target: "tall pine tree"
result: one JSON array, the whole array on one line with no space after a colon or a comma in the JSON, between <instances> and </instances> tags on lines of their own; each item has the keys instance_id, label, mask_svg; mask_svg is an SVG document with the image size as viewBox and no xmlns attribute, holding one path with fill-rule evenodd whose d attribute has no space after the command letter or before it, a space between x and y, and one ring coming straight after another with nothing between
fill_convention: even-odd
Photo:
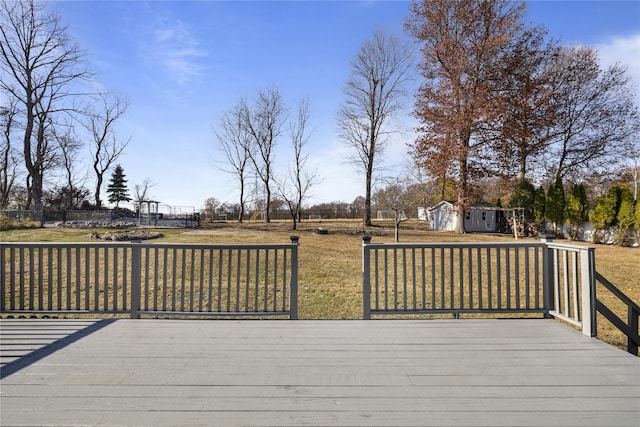
<instances>
[{"instance_id":1,"label":"tall pine tree","mask_svg":"<svg viewBox=\"0 0 640 427\"><path fill-rule=\"evenodd\" d=\"M585 187L581 184L574 184L570 189L567 196L565 213L566 211L566 218L570 228L570 236L574 239L579 237L580 231L580 226L588 220L588 202Z\"/></svg>"},{"instance_id":2,"label":"tall pine tree","mask_svg":"<svg viewBox=\"0 0 640 427\"><path fill-rule=\"evenodd\" d=\"M108 195L108 201L111 203L115 203L117 211L120 202L129 202L131 199L128 192L127 185L127 181L123 169L120 165L116 165L116 166L112 175L106 191Z\"/></svg>"},{"instance_id":3,"label":"tall pine tree","mask_svg":"<svg viewBox=\"0 0 640 427\"><path fill-rule=\"evenodd\" d=\"M605 229L615 225L620 202L620 195L621 189L617 186L612 186L606 195L602 196L598 201L594 211L590 219L595 229Z\"/></svg>"},{"instance_id":4,"label":"tall pine tree","mask_svg":"<svg viewBox=\"0 0 640 427\"><path fill-rule=\"evenodd\" d=\"M619 208L616 217L618 225L621 229L628 230L633 229L634 225L634 203L633 194L630 188L625 187L620 190L620 199Z\"/></svg>"},{"instance_id":5,"label":"tall pine tree","mask_svg":"<svg viewBox=\"0 0 640 427\"><path fill-rule=\"evenodd\" d=\"M565 197L563 185L561 177L558 176L554 185L550 187L547 193L547 198L545 210L545 214L548 221L554 224L554 229L556 233L561 226L565 218Z\"/></svg>"},{"instance_id":6,"label":"tall pine tree","mask_svg":"<svg viewBox=\"0 0 640 427\"><path fill-rule=\"evenodd\" d=\"M623 246L631 246L635 219L634 204L633 194L630 188L625 187L620 190L620 200L618 212L616 218L618 225L616 236L616 243Z\"/></svg>"},{"instance_id":7,"label":"tall pine tree","mask_svg":"<svg viewBox=\"0 0 640 427\"><path fill-rule=\"evenodd\" d=\"M526 221L534 221L534 205L535 187L528 180L524 179L516 187L513 195L509 203L509 207L514 208L520 207L524 208L524 213Z\"/></svg>"}]
</instances>

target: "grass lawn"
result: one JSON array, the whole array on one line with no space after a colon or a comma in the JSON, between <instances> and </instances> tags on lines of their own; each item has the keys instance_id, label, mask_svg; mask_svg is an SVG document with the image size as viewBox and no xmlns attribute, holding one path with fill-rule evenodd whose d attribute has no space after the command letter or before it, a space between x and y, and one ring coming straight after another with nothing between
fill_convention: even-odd
<instances>
[{"instance_id":1,"label":"grass lawn","mask_svg":"<svg viewBox=\"0 0 640 427\"><path fill-rule=\"evenodd\" d=\"M175 229L153 230L162 232L165 237L151 242L207 243L288 243L291 235L300 235L299 260L299 317L305 319L357 319L362 317L361 268L362 225L360 221L329 221L304 221L296 231L292 231L290 222L278 221L267 224L261 222L212 224L206 224L200 229ZM596 245L596 270L636 302L640 302L640 249L600 245ZM512 241L512 236L489 234L473 234L459 235L454 233L429 231L425 222L403 222L399 240L406 242L479 242ZM0 232L0 241L50 242L79 242L90 241L88 234L96 230L44 228L42 229L16 230ZM598 336L604 340L621 347L626 345L624 337L600 315L598 321ZM367 230L373 234L373 242L393 242L393 225L389 223L379 223ZM605 289L598 287L597 292L599 297L626 321L626 308ZM319 228L327 229L328 234L314 233Z\"/></svg>"}]
</instances>

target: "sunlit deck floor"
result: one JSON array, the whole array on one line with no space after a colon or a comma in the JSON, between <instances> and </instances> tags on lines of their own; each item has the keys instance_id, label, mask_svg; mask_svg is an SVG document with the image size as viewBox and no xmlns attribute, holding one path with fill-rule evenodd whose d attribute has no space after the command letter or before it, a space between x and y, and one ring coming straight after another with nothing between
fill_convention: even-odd
<instances>
[{"instance_id":1,"label":"sunlit deck floor","mask_svg":"<svg viewBox=\"0 0 640 427\"><path fill-rule=\"evenodd\" d=\"M128 425L132 426L219 425L382 425L495 426L499 425L578 426L638 426L640 422L640 359L552 320L412 320L330 321L69 320L1 319L2 377L0 385L0 426Z\"/></svg>"}]
</instances>

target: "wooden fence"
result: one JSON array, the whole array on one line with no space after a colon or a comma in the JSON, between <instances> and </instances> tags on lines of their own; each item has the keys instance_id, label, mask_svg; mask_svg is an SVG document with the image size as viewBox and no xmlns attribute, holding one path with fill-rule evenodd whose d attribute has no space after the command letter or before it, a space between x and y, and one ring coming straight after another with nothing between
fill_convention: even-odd
<instances>
[{"instance_id":1,"label":"wooden fence","mask_svg":"<svg viewBox=\"0 0 640 427\"><path fill-rule=\"evenodd\" d=\"M0 268L1 290L0 313L86 313L127 314L134 318L145 315L252 316L286 316L297 320L298 237L292 236L290 244L228 245L128 243L0 243Z\"/></svg>"},{"instance_id":2,"label":"wooden fence","mask_svg":"<svg viewBox=\"0 0 640 427\"><path fill-rule=\"evenodd\" d=\"M281 316L298 319L298 237L293 236L288 244L244 245L162 244L137 242L123 243L0 243L0 313L98 314L127 315L131 317L179 315L215 317L226 316L247 317ZM578 327L587 335L596 336L596 310L608 319L628 337L628 351L638 355L640 307L602 277L595 269L594 248L550 242L466 243L372 243L370 236L363 236L363 319L371 319L372 315L452 314L456 316L475 313L536 313L561 319ZM595 295L596 280L628 306L627 322L616 316Z\"/></svg>"},{"instance_id":3,"label":"wooden fence","mask_svg":"<svg viewBox=\"0 0 640 427\"><path fill-rule=\"evenodd\" d=\"M472 313L539 313L556 317L580 327L585 334L592 335L594 314L594 248L545 242L471 243L371 243L371 236L363 236L363 317L368 320L373 315L397 315L451 313L455 316Z\"/></svg>"}]
</instances>

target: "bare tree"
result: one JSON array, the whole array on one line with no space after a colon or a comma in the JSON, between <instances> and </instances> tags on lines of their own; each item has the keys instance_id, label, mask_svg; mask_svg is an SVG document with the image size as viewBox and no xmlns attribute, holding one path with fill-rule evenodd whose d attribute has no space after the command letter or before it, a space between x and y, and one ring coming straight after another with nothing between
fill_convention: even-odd
<instances>
[{"instance_id":1,"label":"bare tree","mask_svg":"<svg viewBox=\"0 0 640 427\"><path fill-rule=\"evenodd\" d=\"M407 81L411 78L412 60L412 48L398 38L381 31L376 31L371 39L364 42L352 63L352 73L343 89L346 99L338 113L337 122L341 138L353 151L350 161L360 169L365 179L365 207L363 221L365 225L371 225L371 196L374 173L392 129L388 126L393 116L403 109L403 101L407 93L405 88Z\"/></svg>"},{"instance_id":2,"label":"bare tree","mask_svg":"<svg viewBox=\"0 0 640 427\"><path fill-rule=\"evenodd\" d=\"M29 178L30 195L35 210L42 209L43 184L46 165L51 155L51 145L47 139L48 131L55 114L73 109L73 100L77 95L72 89L76 83L89 75L85 68L85 54L68 36L66 27L61 25L58 16L46 12L44 4L32 0L24 1L11 1L3 0L0 6L0 69L3 75L0 79L0 87L19 103L23 121L23 155Z\"/></svg>"},{"instance_id":3,"label":"bare tree","mask_svg":"<svg viewBox=\"0 0 640 427\"><path fill-rule=\"evenodd\" d=\"M275 179L276 189L277 194L286 204L292 219L292 229L297 230L297 223L301 222L302 218L302 206L305 199L317 176L314 172L309 171L306 166L308 159L308 154L305 149L309 140L309 135L308 130L310 115L309 98L305 98L300 102L295 119L290 125L290 135L293 152L293 160L289 169L288 175Z\"/></svg>"},{"instance_id":4,"label":"bare tree","mask_svg":"<svg viewBox=\"0 0 640 427\"><path fill-rule=\"evenodd\" d=\"M146 177L141 184L134 184L134 202L139 204L143 202L151 201L149 192L151 188L157 185L150 178Z\"/></svg>"},{"instance_id":5,"label":"bare tree","mask_svg":"<svg viewBox=\"0 0 640 427\"><path fill-rule=\"evenodd\" d=\"M291 167L290 173L290 177L294 184L296 196L296 211L295 216L298 222L301 222L302 216L302 208L303 202L307 195L317 176L315 173L307 169L308 154L305 150L309 140L309 134L308 129L310 117L310 108L308 98L304 98L300 103L295 121L291 124L290 133L294 155L294 161Z\"/></svg>"},{"instance_id":6,"label":"bare tree","mask_svg":"<svg viewBox=\"0 0 640 427\"><path fill-rule=\"evenodd\" d=\"M539 26L522 32L513 42L512 47L506 51L503 57L502 78L496 80L496 91L502 94L503 108L500 119L496 121L497 137L492 140L493 148L497 154L491 162L497 166L497 175L510 178L517 176L519 183L527 179L527 174L533 169L533 163L541 154L548 150L549 145L555 136L552 125L556 116L557 106L555 100L555 94L549 84L553 77L552 63L557 57L560 50L554 41L545 42L546 31Z\"/></svg>"},{"instance_id":7,"label":"bare tree","mask_svg":"<svg viewBox=\"0 0 640 427\"><path fill-rule=\"evenodd\" d=\"M63 201L63 208L68 209L73 207L75 203L76 195L82 193L79 191L83 186L77 175L76 167L78 163L77 160L78 153L82 145L73 135L71 125L53 129L53 135L56 141L60 151L60 164L63 170L66 190L65 190L66 200Z\"/></svg>"},{"instance_id":8,"label":"bare tree","mask_svg":"<svg viewBox=\"0 0 640 427\"><path fill-rule=\"evenodd\" d=\"M217 199L213 197L211 197L206 199L205 203L204 210L205 217L209 217L211 222L215 221L215 216L216 210L222 206L222 203Z\"/></svg>"},{"instance_id":9,"label":"bare tree","mask_svg":"<svg viewBox=\"0 0 640 427\"><path fill-rule=\"evenodd\" d=\"M286 110L279 92L276 87L268 87L267 89L259 90L254 105L250 106L245 99L240 102L240 109L245 127L251 137L251 143L254 149L249 150L250 157L256 173L264 187L265 203L265 222L270 222L271 199L272 193L271 185L273 178L273 154L278 138L282 135L286 114Z\"/></svg>"},{"instance_id":10,"label":"bare tree","mask_svg":"<svg viewBox=\"0 0 640 427\"><path fill-rule=\"evenodd\" d=\"M252 140L244 121L243 116L243 109L242 103L229 110L222 113L214 130L218 143L218 149L224 155L224 160L219 162L221 170L235 176L239 191L239 207L238 222L242 224L245 213L245 193L247 189L247 179L249 178L251 159L250 151L252 147Z\"/></svg>"},{"instance_id":11,"label":"bare tree","mask_svg":"<svg viewBox=\"0 0 640 427\"><path fill-rule=\"evenodd\" d=\"M399 242L399 232L401 223L408 220L407 212L413 212L417 210L417 199L406 179L395 179L383 188L376 191L374 195L375 202L379 209L392 211L394 216L395 242Z\"/></svg>"},{"instance_id":12,"label":"bare tree","mask_svg":"<svg viewBox=\"0 0 640 427\"><path fill-rule=\"evenodd\" d=\"M618 64L603 70L599 65L598 52L588 47L572 47L563 49L554 66L554 80L552 84L556 106L558 111L554 125L555 132L558 136L552 145L550 162L553 175L564 177L571 173L581 173L605 165L610 165L613 160L624 152L625 143L634 138L640 130L640 116L630 87L631 83L630 78L625 68Z\"/></svg>"},{"instance_id":13,"label":"bare tree","mask_svg":"<svg viewBox=\"0 0 640 427\"><path fill-rule=\"evenodd\" d=\"M88 114L84 125L90 133L92 140L91 145L92 165L96 178L94 196L96 208L100 208L102 204L101 195L101 190L103 183L105 174L116 161L129 143L130 139L124 140L120 140L117 136L115 128L116 123L125 113L128 106L128 101L120 96L106 93L98 93L98 107L93 111Z\"/></svg>"},{"instance_id":14,"label":"bare tree","mask_svg":"<svg viewBox=\"0 0 640 427\"><path fill-rule=\"evenodd\" d=\"M17 112L15 106L15 102L11 102L7 107L0 107L0 129L2 132L2 139L0 142L0 209L6 209L9 204L13 186L17 176L18 157L16 151L12 145L12 132L14 132L16 124L15 119Z\"/></svg>"},{"instance_id":15,"label":"bare tree","mask_svg":"<svg viewBox=\"0 0 640 427\"><path fill-rule=\"evenodd\" d=\"M446 199L446 180L442 179L440 182L426 171L424 163L413 158L406 163L405 168L410 176L410 178L414 183L414 189L416 200L419 206L426 208L434 205L441 201Z\"/></svg>"}]
</instances>

